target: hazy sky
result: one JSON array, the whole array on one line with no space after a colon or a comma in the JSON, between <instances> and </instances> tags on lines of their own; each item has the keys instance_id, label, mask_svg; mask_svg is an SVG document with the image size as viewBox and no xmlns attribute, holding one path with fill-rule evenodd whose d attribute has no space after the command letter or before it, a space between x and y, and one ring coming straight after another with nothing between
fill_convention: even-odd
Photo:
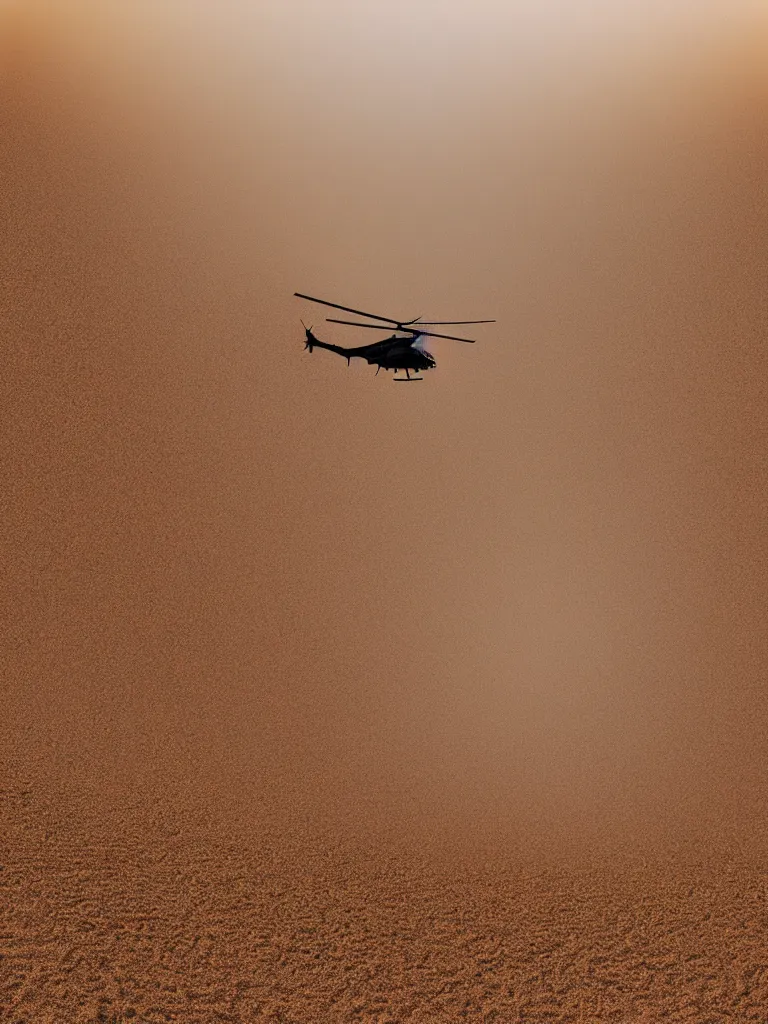
<instances>
[{"instance_id":1,"label":"hazy sky","mask_svg":"<svg viewBox=\"0 0 768 1024\"><path fill-rule=\"evenodd\" d=\"M185 776L214 794L282 792L299 807L323 801L352 814L383 801L412 813L632 822L718 817L729 806L750 821L765 807L766 404L766 17L751 3L602 3L306 3L8 4L3 17L2 127L4 484L10 723L39 764L131 782L149 771ZM438 368L409 390L323 352L303 352L301 317L325 339L354 344L355 332L323 323L323 312L291 297L294 289L408 319L495 318L470 346L435 341Z\"/></svg>"}]
</instances>

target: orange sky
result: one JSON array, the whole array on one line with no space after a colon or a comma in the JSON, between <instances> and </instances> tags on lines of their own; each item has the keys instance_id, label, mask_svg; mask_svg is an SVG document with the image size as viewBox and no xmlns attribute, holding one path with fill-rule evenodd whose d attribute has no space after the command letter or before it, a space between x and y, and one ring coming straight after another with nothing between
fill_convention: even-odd
<instances>
[{"instance_id":1,"label":"orange sky","mask_svg":"<svg viewBox=\"0 0 768 1024\"><path fill-rule=\"evenodd\" d=\"M542 25L523 7L483 3L474 22L456 5L443 23L428 4L391 9L404 23L357 16L337 1L318 19L309 5L227 5L187 18L173 5L116 16L85 5L38 5L6 15L1 83L4 256L3 482L9 639L6 729L39 772L141 786L151 773L192 783L220 801L278 795L300 809L362 816L378 806L460 821L603 823L640 835L667 821L753 823L765 807L766 671L766 131L765 36L737 5L709 4L697 23L681 4L674 18L606 24L565 5ZM406 318L494 318L473 347L434 342L438 368L415 388L398 389L366 367L302 349L302 316L326 340L356 341L292 295L294 289Z\"/></svg>"}]
</instances>

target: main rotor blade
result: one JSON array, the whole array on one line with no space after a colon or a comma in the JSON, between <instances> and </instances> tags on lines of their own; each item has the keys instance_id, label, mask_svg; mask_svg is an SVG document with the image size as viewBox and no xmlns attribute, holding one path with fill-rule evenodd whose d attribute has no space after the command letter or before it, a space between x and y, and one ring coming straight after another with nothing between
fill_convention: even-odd
<instances>
[{"instance_id":1,"label":"main rotor blade","mask_svg":"<svg viewBox=\"0 0 768 1024\"><path fill-rule=\"evenodd\" d=\"M402 322L391 318L379 316L331 302L317 298L301 293L296 292L294 295L301 298L334 308L364 316L373 319L377 319L392 324L398 325Z\"/></svg>"},{"instance_id":2,"label":"main rotor blade","mask_svg":"<svg viewBox=\"0 0 768 1024\"><path fill-rule=\"evenodd\" d=\"M422 331L415 327L408 327L398 324L394 329L409 333L415 337L423 336L436 337L451 340L455 340L467 343L475 343L475 339L468 339L431 332ZM327 322L331 322L358 327L381 330L390 329L384 325L366 324L332 318L327 318Z\"/></svg>"},{"instance_id":3,"label":"main rotor blade","mask_svg":"<svg viewBox=\"0 0 768 1024\"><path fill-rule=\"evenodd\" d=\"M432 332L420 331L413 331L418 336L435 337L440 338L468 343L476 343L476 339L469 339ZM413 330L412 328L408 328L408 330Z\"/></svg>"},{"instance_id":4,"label":"main rotor blade","mask_svg":"<svg viewBox=\"0 0 768 1024\"><path fill-rule=\"evenodd\" d=\"M465 325L474 324L495 323L495 320L463 321L424 321L420 319L417 321L412 321L410 323L428 325Z\"/></svg>"},{"instance_id":5,"label":"main rotor blade","mask_svg":"<svg viewBox=\"0 0 768 1024\"><path fill-rule=\"evenodd\" d=\"M378 324L362 323L332 318L326 318L326 322L330 322L358 327L374 329L381 331L385 331L393 329L393 327L388 324ZM393 322L394 323L394 329L399 329L399 325ZM403 329L411 330L411 328L405 328Z\"/></svg>"}]
</instances>

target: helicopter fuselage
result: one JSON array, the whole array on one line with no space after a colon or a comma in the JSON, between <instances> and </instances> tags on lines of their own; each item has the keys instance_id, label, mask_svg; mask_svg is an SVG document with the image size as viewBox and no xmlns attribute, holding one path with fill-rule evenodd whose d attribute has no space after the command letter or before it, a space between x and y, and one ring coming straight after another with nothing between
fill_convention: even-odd
<instances>
[{"instance_id":1,"label":"helicopter fuselage","mask_svg":"<svg viewBox=\"0 0 768 1024\"><path fill-rule=\"evenodd\" d=\"M400 337L395 334L383 341L361 346L345 347L322 342L307 328L306 348L311 352L315 347L325 349L340 355L349 361L353 358L361 358L381 369L406 371L411 370L419 372L434 368L436 364L432 354L415 344L419 336Z\"/></svg>"}]
</instances>

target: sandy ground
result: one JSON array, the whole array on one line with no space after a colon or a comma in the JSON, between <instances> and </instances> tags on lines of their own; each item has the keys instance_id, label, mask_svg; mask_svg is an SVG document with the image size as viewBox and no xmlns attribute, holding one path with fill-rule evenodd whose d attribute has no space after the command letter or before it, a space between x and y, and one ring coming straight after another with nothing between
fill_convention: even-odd
<instances>
[{"instance_id":1,"label":"sandy ground","mask_svg":"<svg viewBox=\"0 0 768 1024\"><path fill-rule=\"evenodd\" d=\"M763 859L688 848L663 856L583 848L578 852L538 836L453 845L449 833L427 835L422 826L329 828L266 810L234 813L206 806L200 795L151 791L94 800L93 789L54 798L18 761L4 767L3 786L1 1019L18 1024L112 1021L249 1022L449 1022L465 1020L517 1024L545 1022L765 1022L768 1003L766 875Z\"/></svg>"}]
</instances>

